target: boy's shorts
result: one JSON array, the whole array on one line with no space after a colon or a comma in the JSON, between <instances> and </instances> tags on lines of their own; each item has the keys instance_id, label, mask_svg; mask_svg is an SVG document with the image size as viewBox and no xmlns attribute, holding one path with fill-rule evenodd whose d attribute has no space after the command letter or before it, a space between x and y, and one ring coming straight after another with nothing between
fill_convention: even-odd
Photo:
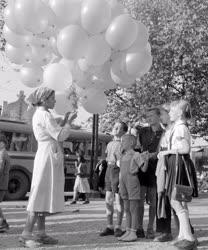
<instances>
[{"instance_id":1,"label":"boy's shorts","mask_svg":"<svg viewBox=\"0 0 208 250\"><path fill-rule=\"evenodd\" d=\"M6 191L2 190L0 190L0 202L2 202L6 193Z\"/></svg>"},{"instance_id":2,"label":"boy's shorts","mask_svg":"<svg viewBox=\"0 0 208 250\"><path fill-rule=\"evenodd\" d=\"M132 175L127 173L126 175L122 176L120 176L119 183L119 191L120 195L123 200L139 200L140 198L140 183L138 178L136 175Z\"/></svg>"},{"instance_id":3,"label":"boy's shorts","mask_svg":"<svg viewBox=\"0 0 208 250\"><path fill-rule=\"evenodd\" d=\"M119 176L120 168L116 166L114 165L116 164L108 164L108 165L105 176L105 190L108 191L115 193L118 193L119 191Z\"/></svg>"}]
</instances>

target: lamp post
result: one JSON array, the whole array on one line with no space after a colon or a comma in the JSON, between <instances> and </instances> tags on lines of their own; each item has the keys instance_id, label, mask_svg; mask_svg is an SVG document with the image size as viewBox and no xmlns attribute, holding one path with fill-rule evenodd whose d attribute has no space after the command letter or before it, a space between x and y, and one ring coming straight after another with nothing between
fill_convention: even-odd
<instances>
[{"instance_id":1,"label":"lamp post","mask_svg":"<svg viewBox=\"0 0 208 250\"><path fill-rule=\"evenodd\" d=\"M92 134L91 141L91 153L90 170L90 184L91 188L95 189L95 183L93 183L93 176L94 170L98 160L98 143L99 145L98 139L99 119L99 115L97 114L93 114Z\"/></svg>"}]
</instances>

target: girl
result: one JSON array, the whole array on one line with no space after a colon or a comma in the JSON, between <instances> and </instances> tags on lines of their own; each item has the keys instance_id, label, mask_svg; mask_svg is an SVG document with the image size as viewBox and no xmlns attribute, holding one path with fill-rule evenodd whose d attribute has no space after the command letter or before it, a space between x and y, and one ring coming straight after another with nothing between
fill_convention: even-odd
<instances>
[{"instance_id":1,"label":"girl","mask_svg":"<svg viewBox=\"0 0 208 250\"><path fill-rule=\"evenodd\" d=\"M168 142L168 150L162 151L159 153L158 158L166 156L167 176L167 182L166 191L172 207L175 211L178 217L179 221L179 231L178 240L175 244L178 248L183 249L192 249L196 246L196 242L194 237L191 231L187 206L186 202L182 202L172 199L172 193L175 183L175 177L177 184L187 185L188 187L189 184L185 168L185 163L186 163L190 177L193 184L194 182L193 196L197 196L197 190L196 185L195 178L193 178L195 175L193 164L190 158L191 136L189 130L187 126L187 120L191 118L190 106L188 102L184 100L180 100L172 103L169 111L170 120L173 124L169 135ZM178 154L178 173L176 177L176 154Z\"/></svg>"},{"instance_id":2,"label":"girl","mask_svg":"<svg viewBox=\"0 0 208 250\"><path fill-rule=\"evenodd\" d=\"M87 176L88 176L87 172L87 168L86 161L81 150L80 150L76 153L77 155L77 163L76 161L77 175L75 180L74 189L74 193L72 202L69 204L76 204L76 202L78 198L78 193L85 193L86 198L83 204L88 204L89 202L90 188Z\"/></svg>"},{"instance_id":3,"label":"girl","mask_svg":"<svg viewBox=\"0 0 208 250\"><path fill-rule=\"evenodd\" d=\"M63 127L59 126L50 112L49 109L53 109L55 104L55 94L54 90L44 87L40 87L31 94L28 99L29 104L37 108L33 116L32 123L34 135L38 143L38 148L35 156L32 181L30 195L27 208L28 214L25 227L19 240L27 247L34 248L39 246L42 244L56 244L58 241L45 233L45 216L64 211L64 177L63 156L61 148L59 144L60 141L64 141L69 135L71 130L69 125L74 118L75 114L67 113L64 119L65 123L68 119L69 124L66 125L62 123ZM36 236L32 236L34 225L37 222L38 231Z\"/></svg>"}]
</instances>

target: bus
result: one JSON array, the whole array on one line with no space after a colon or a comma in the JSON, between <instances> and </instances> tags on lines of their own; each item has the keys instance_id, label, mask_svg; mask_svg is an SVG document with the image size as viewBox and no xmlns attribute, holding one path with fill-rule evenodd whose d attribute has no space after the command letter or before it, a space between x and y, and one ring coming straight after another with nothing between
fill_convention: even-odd
<instances>
[{"instance_id":1,"label":"bus","mask_svg":"<svg viewBox=\"0 0 208 250\"><path fill-rule=\"evenodd\" d=\"M17 200L24 199L26 195L30 190L33 168L33 163L36 151L37 151L37 143L33 133L31 125L20 121L16 121L0 119L0 133L5 135L7 139L8 143L7 148L9 155L11 159L11 165L9 177L9 181L8 190L5 196L5 200ZM91 146L91 141L92 133L88 131L80 129L78 130L72 130L70 136L63 142L64 158L65 187L65 192L68 193L73 191L73 187L75 179L75 171L76 151L80 149L83 151L88 165L88 173L90 174ZM103 133L99 133L98 146L98 160L105 158L105 151L107 143L111 140L111 136Z\"/></svg>"}]
</instances>

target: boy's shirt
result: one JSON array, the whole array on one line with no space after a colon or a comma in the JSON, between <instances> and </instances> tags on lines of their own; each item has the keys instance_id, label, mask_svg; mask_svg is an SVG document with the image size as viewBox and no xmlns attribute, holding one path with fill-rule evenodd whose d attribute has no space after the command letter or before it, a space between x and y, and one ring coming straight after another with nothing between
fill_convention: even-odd
<instances>
[{"instance_id":1,"label":"boy's shirt","mask_svg":"<svg viewBox=\"0 0 208 250\"><path fill-rule=\"evenodd\" d=\"M121 140L119 139L115 139L117 140L114 140L108 143L106 150L106 154L107 154L106 160L108 163L109 164L116 164L117 160L116 155L118 155L120 152Z\"/></svg>"},{"instance_id":2,"label":"boy's shirt","mask_svg":"<svg viewBox=\"0 0 208 250\"><path fill-rule=\"evenodd\" d=\"M10 158L6 150L2 150L1 152L0 150L0 188L1 192L3 190L8 190L9 173L10 167Z\"/></svg>"},{"instance_id":3,"label":"boy's shirt","mask_svg":"<svg viewBox=\"0 0 208 250\"><path fill-rule=\"evenodd\" d=\"M119 158L118 163L120 166L121 174L124 175L128 173L133 175L138 173L139 169L142 167L145 162L145 160L141 153L137 152L136 152L132 149L122 154L120 154L120 160ZM117 157L119 157L118 155Z\"/></svg>"}]
</instances>

